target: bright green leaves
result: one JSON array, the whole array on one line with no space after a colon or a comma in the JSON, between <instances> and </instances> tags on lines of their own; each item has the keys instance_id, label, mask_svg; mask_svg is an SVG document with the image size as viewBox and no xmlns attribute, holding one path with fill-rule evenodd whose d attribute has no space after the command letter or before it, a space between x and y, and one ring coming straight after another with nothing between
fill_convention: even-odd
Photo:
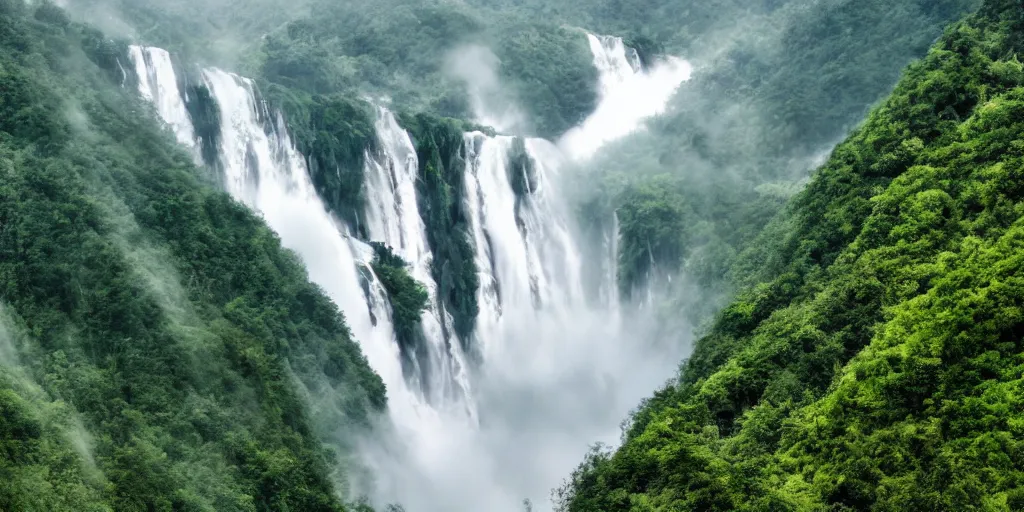
<instances>
[{"instance_id":1,"label":"bright green leaves","mask_svg":"<svg viewBox=\"0 0 1024 512\"><path fill-rule=\"evenodd\" d=\"M1024 415L1024 279L1024 210L1020 176L1024 144L1015 31L1007 20L1019 23L1020 5L993 1L977 16L950 30L925 60L912 66L892 96L842 145L793 204L783 240L759 251L775 268L728 306L698 344L676 387L663 391L638 412L622 449L591 460L573 477L565 510L709 510L726 503L736 510L1011 510L1020 505L1024 480L1024 444L1020 441ZM668 453L675 464L657 464ZM623 468L643 477L634 480Z\"/></svg>"},{"instance_id":2,"label":"bright green leaves","mask_svg":"<svg viewBox=\"0 0 1024 512\"><path fill-rule=\"evenodd\" d=\"M826 398L805 410L796 420L800 425L845 424L845 428L822 435L807 427L792 431L789 455L815 465L816 479L842 468L867 455L854 446L874 455L859 462L867 473L851 477L872 483L862 499L877 500L888 507L922 505L954 510L980 502L999 503L1001 493L1023 484L1021 447L1013 433L1022 416L1019 391L1024 383L1019 372L1024 299L1017 276L1024 261L1020 227L1006 236L982 249L971 242L956 260L945 263L953 267L928 293L901 304L872 343L850 363ZM814 481L824 497L853 492L848 489ZM906 483L931 489L915 490Z\"/></svg>"}]
</instances>

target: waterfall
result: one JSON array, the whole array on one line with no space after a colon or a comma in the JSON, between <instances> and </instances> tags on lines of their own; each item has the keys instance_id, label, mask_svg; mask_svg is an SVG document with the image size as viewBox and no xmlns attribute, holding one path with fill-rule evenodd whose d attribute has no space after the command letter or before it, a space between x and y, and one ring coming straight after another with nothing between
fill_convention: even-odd
<instances>
[{"instance_id":1,"label":"waterfall","mask_svg":"<svg viewBox=\"0 0 1024 512\"><path fill-rule=\"evenodd\" d=\"M588 42L594 57L594 62L599 71L599 92L603 98L612 93L622 84L642 72L639 56L634 49L627 48L621 38L610 36L600 36L592 34L587 34Z\"/></svg>"},{"instance_id":2,"label":"waterfall","mask_svg":"<svg viewBox=\"0 0 1024 512\"><path fill-rule=\"evenodd\" d=\"M412 386L424 392L432 404L459 403L472 407L469 378L460 343L455 334L451 317L442 310L431 268L432 259L423 222L419 211L415 184L420 166L409 134L400 127L393 114L385 108L378 107L376 113L377 152L365 154L366 198L366 222L369 236L372 240L386 243L411 265L411 275L426 286L430 299L429 307L420 320L426 344L426 360L414 358L411 363L418 366Z\"/></svg>"},{"instance_id":3,"label":"waterfall","mask_svg":"<svg viewBox=\"0 0 1024 512\"><path fill-rule=\"evenodd\" d=\"M507 136L490 137L478 131L465 135L467 160L466 193L481 284L477 294L481 310L477 323L477 342L485 351L502 337L498 331L504 314L531 315L541 311L556 312L583 299L580 275L581 257L570 232L567 212L560 210L559 203L552 201L554 182L551 176L561 164L561 156L550 144L540 139L525 140L523 148L536 176L518 178L512 175L524 169L509 169L509 158L513 151L514 138ZM511 184L517 180L533 184L518 194Z\"/></svg>"},{"instance_id":4,"label":"waterfall","mask_svg":"<svg viewBox=\"0 0 1024 512\"><path fill-rule=\"evenodd\" d=\"M592 157L602 146L642 128L643 121L662 112L681 83L689 79L693 68L688 62L671 56L666 57L657 62L647 71L642 70L635 51L627 49L620 38L588 35L595 65L599 72L599 104L596 110L579 126L566 133L560 142L560 146L571 158L579 160Z\"/></svg>"},{"instance_id":5,"label":"waterfall","mask_svg":"<svg viewBox=\"0 0 1024 512\"><path fill-rule=\"evenodd\" d=\"M358 268L366 269L366 258L370 257L366 248L353 244L346 231L328 211L314 189L303 157L296 150L279 116L275 116L258 100L250 80L216 69L203 70L203 77L221 111L221 141L219 152L226 188L231 195L261 214L270 227L280 236L283 245L297 252L307 267L311 280L320 286L345 314L348 324L371 364L384 380L390 393L401 393L403 379L383 291L371 281L368 293L364 293Z\"/></svg>"},{"instance_id":6,"label":"waterfall","mask_svg":"<svg viewBox=\"0 0 1024 512\"><path fill-rule=\"evenodd\" d=\"M504 307L527 304L538 305L539 281L543 276L540 261L535 249L528 244L528 238L520 230L515 207L517 199L507 176L506 161L513 139L509 137L490 138L480 133L467 134L466 144L468 156L467 172L465 177L467 198L470 208L476 250L476 261L495 296L480 297L487 302L493 302L498 312Z\"/></svg>"},{"instance_id":7,"label":"waterfall","mask_svg":"<svg viewBox=\"0 0 1024 512\"><path fill-rule=\"evenodd\" d=\"M203 69L202 78L219 106L221 119L218 159L223 171L225 189L235 198L261 214L270 227L278 234L284 246L297 252L307 268L311 280L320 286L344 313L348 324L372 366L384 380L392 400L415 402L404 383L386 299L382 287L374 280L368 265L373 253L372 249L348 236L347 229L330 214L314 189L303 157L297 152L280 117L270 112L258 97L251 81L220 69ZM195 148L196 140L168 53L157 48L132 47L131 54L139 79L139 93L155 105L157 113L173 130L184 146ZM360 271L371 274L369 279L361 278Z\"/></svg>"},{"instance_id":8,"label":"waterfall","mask_svg":"<svg viewBox=\"0 0 1024 512\"><path fill-rule=\"evenodd\" d=\"M145 99L153 104L160 116L174 132L179 143L193 150L198 147L193 126L185 105L183 97L179 90L178 79L169 53L162 48L133 46L129 46L129 57L133 64L138 78L138 92Z\"/></svg>"},{"instance_id":9,"label":"waterfall","mask_svg":"<svg viewBox=\"0 0 1024 512\"><path fill-rule=\"evenodd\" d=\"M520 512L524 497L545 510L549 491L577 465L592 442L617 443L619 423L633 406L672 373L679 354L647 344L644 319L620 315L615 294L616 229L605 236L601 250L585 257L601 259L601 300L588 300L582 270L584 257L572 214L559 188L564 170L587 160L602 146L642 127L643 119L661 112L675 88L691 74L688 63L668 56L644 71L637 55L618 38L588 35L600 81L600 104L592 116L557 142L475 132L464 134L464 204L480 280L477 296L480 312L471 344L479 349L481 363L471 371L440 300L431 270L432 257L417 199L418 160L411 139L386 108L376 108L376 145L365 153L366 230L370 240L385 243L410 264L410 274L427 288L430 300L422 319L423 351L406 366L392 326L387 296L370 267L374 249L349 235L349 229L330 214L313 187L304 158L297 152L282 118L262 103L251 80L214 68L200 74L220 110L220 136L216 151L226 191L262 216L287 247L297 252L315 281L342 310L357 342L388 387L389 421L374 438L359 443L360 457L376 478L365 489L377 503L398 501L411 512L473 511ZM161 49L132 47L130 56L139 77L139 94L152 103L183 145L194 150L198 144L169 54Z\"/></svg>"},{"instance_id":10,"label":"waterfall","mask_svg":"<svg viewBox=\"0 0 1024 512\"><path fill-rule=\"evenodd\" d=\"M464 135L465 201L480 280L477 297L480 308L473 340L483 359L472 384L478 422L455 414L434 414L416 424L399 425L392 449L372 449L366 453L379 474L379 496L408 504L410 510L431 512L487 510L519 512L522 498L530 498L538 509L549 509L548 492L579 463L591 442L618 443L618 424L634 404L673 373L680 349L651 343L642 312L625 319L620 313L616 293L617 218L608 219L614 231L607 233L601 253L588 256L601 259L600 300L587 301L582 286L582 256L572 217L558 187L563 169L589 160L601 146L641 128L644 119L661 111L676 88L690 76L690 66L680 59L666 58L644 71L637 55L617 38L590 36L595 64L600 73L601 104L590 118L555 144L542 140L472 132Z\"/></svg>"}]
</instances>

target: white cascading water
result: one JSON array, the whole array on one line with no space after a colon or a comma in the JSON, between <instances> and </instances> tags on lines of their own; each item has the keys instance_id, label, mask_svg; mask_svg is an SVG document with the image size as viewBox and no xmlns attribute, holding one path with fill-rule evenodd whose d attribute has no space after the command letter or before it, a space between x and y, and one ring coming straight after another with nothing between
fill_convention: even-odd
<instances>
[{"instance_id":1,"label":"white cascading water","mask_svg":"<svg viewBox=\"0 0 1024 512\"><path fill-rule=\"evenodd\" d=\"M361 343L367 358L388 386L389 392L400 396L404 386L398 353L382 290L377 286L371 286L369 297L363 294L356 263L369 257L366 247L360 247L345 234L346 230L329 213L313 187L304 158L296 150L278 117L267 119L271 115L259 101L250 80L216 69L203 70L203 76L221 111L221 138L219 153L226 188L231 195L261 214L270 227L280 235L283 245L297 252L307 267L311 280L320 286L343 311L353 333ZM276 123L277 130L266 130L266 121Z\"/></svg>"},{"instance_id":2,"label":"white cascading water","mask_svg":"<svg viewBox=\"0 0 1024 512\"><path fill-rule=\"evenodd\" d=\"M612 94L619 85L639 74L641 70L640 58L636 50L626 46L621 38L588 34L587 36L591 51L594 56L594 62L599 71L599 90L602 97Z\"/></svg>"},{"instance_id":3,"label":"white cascading water","mask_svg":"<svg viewBox=\"0 0 1024 512\"><path fill-rule=\"evenodd\" d=\"M398 347L395 341L384 292L377 283L371 283L368 294L364 294L357 268L359 262L365 268L372 256L372 249L346 235L346 231L327 210L312 185L304 159L295 149L279 117L274 119L257 98L252 81L218 69L205 69L202 76L220 108L221 120L220 163L223 170L225 187L231 195L259 213L281 238L283 245L297 252L307 267L311 280L318 284L342 310L353 333L360 342L369 362L388 387L389 397L395 404L418 404L418 399L404 384ZM176 122L188 118L184 103L160 96L164 94L179 94L176 88L150 86L146 89L154 91L153 96L144 96L158 106L157 111L181 139L194 136L190 123ZM139 60L146 66L138 75L176 82L170 59ZM160 54L159 49L143 49L135 54ZM276 123L276 130L266 130L267 121Z\"/></svg>"},{"instance_id":4,"label":"white cascading water","mask_svg":"<svg viewBox=\"0 0 1024 512\"><path fill-rule=\"evenodd\" d=\"M160 48L133 46L129 46L129 57L133 64L138 78L138 91L142 97L153 104L161 117L173 130L179 143L194 151L197 146L196 138L190 117L185 107L183 96L180 92L177 78L170 55L167 51Z\"/></svg>"},{"instance_id":5,"label":"white cascading water","mask_svg":"<svg viewBox=\"0 0 1024 512\"><path fill-rule=\"evenodd\" d=\"M604 258L603 300L586 301L581 270L583 259L568 206L557 191L561 169L591 157L603 144L641 128L643 119L660 111L673 91L689 76L689 64L671 57L643 72L637 57L616 38L589 36L601 82L601 102L595 114L556 144L535 138L523 142L535 172L529 191L517 195L513 189L509 158L516 139L473 132L465 135L466 196L481 283L478 298L481 308L473 343L478 344L483 363L470 373L455 341L444 339L443 328L452 321L441 315L430 270L431 257L416 199L415 184L418 164L411 141L389 112L380 108L376 125L379 151L366 155L367 229L371 239L385 242L411 264L411 273L431 290L431 308L422 320L432 368L430 385L405 379L383 292L374 282L365 296L356 267L372 258L371 248L349 237L316 195L303 159L294 148L279 117L275 117L258 101L251 81L219 70L207 69L203 76L222 113L220 159L228 192L258 212L307 265L310 277L340 306L371 364L388 385L389 421L374 438L361 443L361 456L375 477L373 483L360 482L376 504L399 502L410 512L522 512L524 498L532 501L535 510L551 510L550 493L580 462L592 442L618 443L618 426L629 410L673 373L679 353L649 342L643 319L620 317L614 298L615 236L605 241L606 252L585 256ZM140 94L151 100L182 142L194 148L195 138L177 87L170 59L153 49L136 49L131 56L140 76ZM267 121L276 121L276 129L266 130Z\"/></svg>"},{"instance_id":6,"label":"white cascading water","mask_svg":"<svg viewBox=\"0 0 1024 512\"><path fill-rule=\"evenodd\" d=\"M513 190L509 158L515 139L511 137L465 134L466 196L481 283L475 342L484 360L472 383L479 420L451 414L434 415L412 425L397 424L393 445L369 448L365 458L376 467L378 502L399 501L412 512L523 511L522 499L530 499L535 510L551 510L550 492L573 470L593 442L618 443L619 423L632 407L673 373L681 348L658 346L649 339L644 318L621 318L615 298L615 235L606 240L607 252L589 257L607 258L600 300L586 301L581 288L581 257L568 208L557 189L559 170L593 156L601 146L642 127L642 120L661 111L674 91L691 74L688 63L670 57L643 72L635 52L627 51L621 39L590 36L595 65L600 70L600 107L585 123L565 136L557 145L538 139L526 139L525 148L536 168L536 189L518 197Z\"/></svg>"},{"instance_id":7,"label":"white cascading water","mask_svg":"<svg viewBox=\"0 0 1024 512\"><path fill-rule=\"evenodd\" d=\"M542 138L525 140L525 150L536 170L535 188L527 194L516 195L510 182L512 172L521 172L508 167L515 139L509 136L490 137L478 131L465 135L467 167L466 190L481 285L477 295L481 310L477 323L476 337L486 361L494 358L487 354L503 337L500 332L504 313L529 314L556 314L583 300L580 271L583 260L570 233L567 212L560 210L553 175L561 164L561 154Z\"/></svg>"},{"instance_id":8,"label":"white cascading water","mask_svg":"<svg viewBox=\"0 0 1024 512\"><path fill-rule=\"evenodd\" d=\"M594 62L600 73L600 102L595 111L579 126L571 130L563 136L560 145L567 155L576 160L592 157L603 145L620 138L642 127L643 120L661 113L680 84L689 79L693 69L688 62L671 56L665 58L645 72L637 72L638 62L635 51L627 50L621 39L590 34L588 38L595 57Z\"/></svg>"},{"instance_id":9,"label":"white cascading water","mask_svg":"<svg viewBox=\"0 0 1024 512\"><path fill-rule=\"evenodd\" d=\"M430 382L412 382L412 387L424 393L428 402L437 407L451 406L466 409L471 417L475 415L470 393L470 385L466 362L459 340L455 337L452 318L441 310L437 293L437 286L431 272L432 256L417 201L416 186L419 164L412 142L407 132L400 127L393 114L383 107L377 107L376 131L378 149L376 153L367 152L365 157L366 201L366 221L368 234L371 240L385 243L410 264L412 276L427 287L430 299L429 309L424 312L421 321L428 357L426 361L413 360L413 364L429 366L414 373L415 378L428 378Z\"/></svg>"}]
</instances>

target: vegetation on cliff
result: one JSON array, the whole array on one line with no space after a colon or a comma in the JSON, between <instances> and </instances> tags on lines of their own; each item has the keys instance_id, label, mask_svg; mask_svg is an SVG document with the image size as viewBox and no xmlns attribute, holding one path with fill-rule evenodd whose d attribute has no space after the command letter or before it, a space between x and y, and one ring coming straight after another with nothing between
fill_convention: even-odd
<instances>
[{"instance_id":1,"label":"vegetation on cliff","mask_svg":"<svg viewBox=\"0 0 1024 512\"><path fill-rule=\"evenodd\" d=\"M468 343L479 309L476 292L480 283L475 261L475 250L470 241L469 213L463 200L465 183L464 178L465 165L464 132L475 128L466 122L423 114L413 116L402 116L400 122L411 135L415 146L419 163L418 198L420 211L433 257L431 270L438 287L438 295L442 306L453 318L455 332L464 343Z\"/></svg>"},{"instance_id":2,"label":"vegetation on cliff","mask_svg":"<svg viewBox=\"0 0 1024 512\"><path fill-rule=\"evenodd\" d=\"M409 274L407 262L393 252L392 248L380 242L372 242L375 255L371 265L375 274L389 295L392 312L392 318L398 342L405 351L414 350L420 334L421 313L429 305L429 298L426 288Z\"/></svg>"},{"instance_id":3,"label":"vegetation on cliff","mask_svg":"<svg viewBox=\"0 0 1024 512\"><path fill-rule=\"evenodd\" d=\"M32 511L170 510L237 511L278 510L341 511L333 479L349 469L345 437L365 428L385 406L385 388L354 343L337 307L307 278L305 269L252 212L211 187L169 134L161 131L146 105L121 86L116 54L99 33L75 23L53 5L29 6L19 0L0 1L0 251L0 509Z\"/></svg>"},{"instance_id":4,"label":"vegetation on cliff","mask_svg":"<svg viewBox=\"0 0 1024 512\"><path fill-rule=\"evenodd\" d=\"M839 146L805 189L739 261L736 278L749 286L718 316L675 381L641 406L624 429L624 446L612 452L597 449L561 488L561 510L1017 510L1024 506L1022 371L1024 228L1020 175L1024 162L1024 68L1016 57L1024 48L1024 11L1017 1L988 0L977 14L949 29L924 60L911 66L894 92L847 141Z\"/></svg>"}]
</instances>

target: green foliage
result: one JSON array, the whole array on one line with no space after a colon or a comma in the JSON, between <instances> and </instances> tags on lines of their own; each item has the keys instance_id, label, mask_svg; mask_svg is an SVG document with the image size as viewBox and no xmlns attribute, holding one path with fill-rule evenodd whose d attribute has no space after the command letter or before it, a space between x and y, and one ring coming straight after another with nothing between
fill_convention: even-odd
<instances>
[{"instance_id":1,"label":"green foliage","mask_svg":"<svg viewBox=\"0 0 1024 512\"><path fill-rule=\"evenodd\" d=\"M418 337L422 312L427 308L429 296L425 287L411 276L407 269L408 263L393 253L391 248L380 242L370 243L376 253L371 267L387 292L392 311L392 319L399 344L405 351L414 350Z\"/></svg>"},{"instance_id":2,"label":"green foliage","mask_svg":"<svg viewBox=\"0 0 1024 512\"><path fill-rule=\"evenodd\" d=\"M684 243L689 226L688 219L693 214L685 209L684 202L666 176L661 182L651 182L631 187L623 193L620 199L622 203L618 211L620 244L619 259L619 287L627 297L636 289L646 285L646 279L658 263L665 263L671 269L676 268L683 257Z\"/></svg>"},{"instance_id":3,"label":"green foliage","mask_svg":"<svg viewBox=\"0 0 1024 512\"><path fill-rule=\"evenodd\" d=\"M678 316L678 309L683 309L694 320L718 311L729 287L722 284L735 278L729 273L738 250L761 232L788 196L766 194L737 184L734 176L724 175L692 178L666 172L637 178L612 173L599 183L597 192L587 197L577 216L591 223L584 226L596 233L609 228L593 221L610 217L608 210L614 210L619 221L618 276L620 293L626 300L645 289L652 280L682 272L692 284L700 287L700 294L687 287L682 301L673 305L672 316ZM702 297L700 304L684 298L688 294Z\"/></svg>"},{"instance_id":4,"label":"green foliage","mask_svg":"<svg viewBox=\"0 0 1024 512\"><path fill-rule=\"evenodd\" d=\"M185 61L200 61L232 68L227 63L238 64L240 57L258 50L263 42L261 36L288 21L308 13L304 8L313 2L305 0L293 0L283 9L280 0L221 0L217 2L202 0L178 0L171 2L159 0L78 0L65 4L74 19L88 23L107 33L130 37L135 41L163 48L178 56L192 56Z\"/></svg>"},{"instance_id":5,"label":"green foliage","mask_svg":"<svg viewBox=\"0 0 1024 512\"><path fill-rule=\"evenodd\" d=\"M501 32L494 51L500 60L500 73L504 83L513 90L519 103L527 109L528 119L533 120L533 132L539 136L553 139L580 123L596 108L598 75L585 34L580 30L551 26L531 20L500 27Z\"/></svg>"},{"instance_id":6,"label":"green foliage","mask_svg":"<svg viewBox=\"0 0 1024 512\"><path fill-rule=\"evenodd\" d=\"M35 387L27 383L6 364L0 371L0 510L45 511L77 510L103 512L112 510L103 500L103 480L89 465L75 445L76 437L82 434L76 430L73 415L66 404L49 400Z\"/></svg>"},{"instance_id":7,"label":"green foliage","mask_svg":"<svg viewBox=\"0 0 1024 512\"><path fill-rule=\"evenodd\" d=\"M807 187L766 233L763 242L743 257L768 266L740 279L754 283L717 317L674 383L641 406L625 430L623 447L615 451L596 450L560 490L561 510L1013 510L1019 508L1024 481L1022 377L1024 366L1024 281L1024 196L1019 174L1024 166L1024 85L1016 74L1016 55L1024 49L1024 12L1017 1L989 0L978 14L948 30L923 61L910 67L895 91L848 140L839 146Z\"/></svg>"},{"instance_id":8,"label":"green foliage","mask_svg":"<svg viewBox=\"0 0 1024 512\"><path fill-rule=\"evenodd\" d=\"M385 388L354 342L337 307L309 280L297 257L282 248L275 234L246 208L204 184L199 171L153 119L140 113L150 111L109 75L95 32L65 21L46 5L35 11L17 2L0 4L0 274L0 300L8 313L0 321L0 351L10 344L22 365L4 354L0 376L0 507L6 510L188 510L192 511L343 510L328 475L334 468L346 472L344 433L364 429L385 406Z\"/></svg>"},{"instance_id":9,"label":"green foliage","mask_svg":"<svg viewBox=\"0 0 1024 512\"><path fill-rule=\"evenodd\" d=\"M431 86L436 82L446 52L476 34L482 26L474 14L454 4L429 2L324 2L309 16L290 23L271 34L264 46L265 56L262 62L262 75L273 81L318 93L327 93L363 85L394 94L419 94L410 88L425 86L423 78L428 76ZM397 95L394 100L404 102L405 98Z\"/></svg>"}]
</instances>

